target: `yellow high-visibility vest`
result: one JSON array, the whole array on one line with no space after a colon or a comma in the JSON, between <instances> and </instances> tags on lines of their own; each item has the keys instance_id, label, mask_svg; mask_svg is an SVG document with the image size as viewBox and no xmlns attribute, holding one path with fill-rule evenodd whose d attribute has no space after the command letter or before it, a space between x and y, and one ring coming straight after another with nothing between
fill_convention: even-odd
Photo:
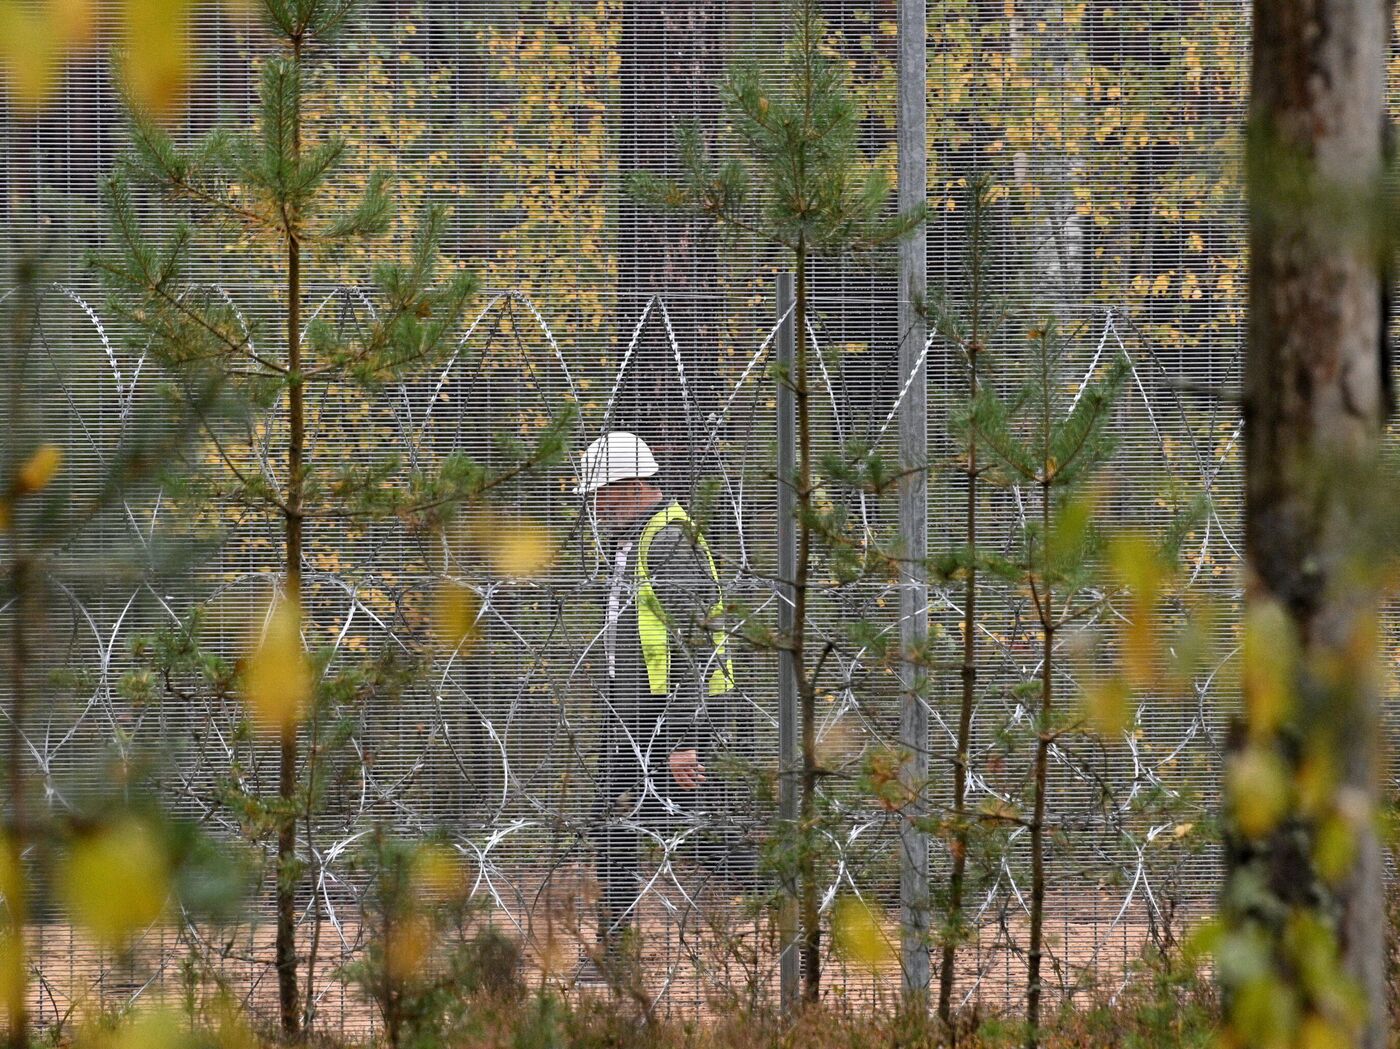
<instances>
[{"instance_id":1,"label":"yellow high-visibility vest","mask_svg":"<svg viewBox=\"0 0 1400 1049\"><path fill-rule=\"evenodd\" d=\"M690 531L699 549L704 553L710 576L718 587L718 572L708 545L685 510L676 502L652 515L641 534L636 565L637 591L637 626L651 694L667 695L670 684L670 650L668 628L673 625L673 618L663 607L652 584L648 561L651 543L659 531L672 524L681 523ZM708 695L725 694L734 687L732 663L726 654L726 636L723 630L714 630L711 635L718 665L708 680ZM723 611L722 600L711 609L710 616L717 619Z\"/></svg>"}]
</instances>

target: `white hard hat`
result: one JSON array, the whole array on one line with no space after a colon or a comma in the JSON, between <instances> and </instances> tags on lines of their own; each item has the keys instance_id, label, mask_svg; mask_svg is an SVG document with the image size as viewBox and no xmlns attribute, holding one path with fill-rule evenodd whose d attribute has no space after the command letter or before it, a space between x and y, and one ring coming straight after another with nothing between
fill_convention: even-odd
<instances>
[{"instance_id":1,"label":"white hard hat","mask_svg":"<svg viewBox=\"0 0 1400 1049\"><path fill-rule=\"evenodd\" d=\"M606 434L591 443L582 456L579 474L580 482L574 490L575 494L588 494L616 481L651 477L658 473L659 467L652 453L644 441L631 432L615 431Z\"/></svg>"}]
</instances>

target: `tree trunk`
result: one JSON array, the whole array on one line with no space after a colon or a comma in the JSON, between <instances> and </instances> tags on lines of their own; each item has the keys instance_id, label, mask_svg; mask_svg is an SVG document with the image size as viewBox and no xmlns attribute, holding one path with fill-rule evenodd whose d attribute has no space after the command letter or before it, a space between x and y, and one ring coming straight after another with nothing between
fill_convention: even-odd
<instances>
[{"instance_id":1,"label":"tree trunk","mask_svg":"<svg viewBox=\"0 0 1400 1049\"><path fill-rule=\"evenodd\" d=\"M305 424L300 333L301 249L295 216L287 217L287 304L286 327L288 383L288 472L285 519L285 552L286 600L291 601L299 616L302 605L301 565L303 545L303 500ZM295 914L296 868L296 824L295 795L298 754L298 726L289 718L282 730L280 744L275 953L282 1029L289 1038L297 1038L301 1032L298 996ZM299 121L293 131L292 160L299 159L301 143ZM300 62L300 47L294 47L293 60Z\"/></svg>"},{"instance_id":2,"label":"tree trunk","mask_svg":"<svg viewBox=\"0 0 1400 1049\"><path fill-rule=\"evenodd\" d=\"M1054 616L1053 595L1046 570L1041 573L1042 589L1035 588L1035 571L1031 569L1032 590L1041 632L1041 694L1033 775L1034 785L1033 813L1030 824L1032 875L1027 984L1027 1049L1036 1049L1039 1043L1043 981L1042 966L1046 881L1044 843L1047 808L1047 788L1050 744L1053 737L1053 659L1056 622ZM1048 568L1047 546L1051 528L1053 487L1050 481L1052 467L1048 458L1042 464L1044 481L1040 484L1041 506L1041 568ZM1044 421L1043 447L1048 455L1050 444L1050 423L1047 415ZM1043 372L1042 381L1047 408L1049 400L1049 375ZM1047 359L1043 350L1042 369L1046 367Z\"/></svg>"},{"instance_id":3,"label":"tree trunk","mask_svg":"<svg viewBox=\"0 0 1400 1049\"><path fill-rule=\"evenodd\" d=\"M812 499L812 439L807 371L808 341L806 326L807 304L807 253L803 245L796 251L794 317L796 346L794 374L787 379L792 383L796 410L798 469L796 500L798 520L798 545L795 577L793 584L795 629L791 641L799 695L802 765L799 855L800 853L803 993L805 1001L812 1005L819 1001L821 973L819 889L815 854L816 838L816 794L818 775L816 744L816 682L806 666L806 626L812 540L810 518Z\"/></svg>"},{"instance_id":4,"label":"tree trunk","mask_svg":"<svg viewBox=\"0 0 1400 1049\"><path fill-rule=\"evenodd\" d=\"M37 571L28 554L22 520L16 514L9 524L11 590L9 671L10 701L6 780L9 826L3 845L5 855L0 860L14 877L5 901L5 923L0 943L8 957L0 958L1 973L8 984L4 1004L8 1020L7 1045L13 1049L26 1049L29 1044L28 979L25 933L28 922L27 878L23 874L24 851L29 834L27 811L28 788L25 767L25 729L28 711L29 665L32 658L30 627L36 615L34 604ZM36 287L21 286L12 298L10 318L8 372L8 449L13 468L18 468L27 452L26 383L34 318L37 313ZM28 203L20 198L14 205L21 237L28 237L37 226L29 224ZM21 239L13 271L23 285L24 266L19 260L30 243Z\"/></svg>"},{"instance_id":5,"label":"tree trunk","mask_svg":"<svg viewBox=\"0 0 1400 1049\"><path fill-rule=\"evenodd\" d=\"M1314 917L1335 935L1342 967L1366 999L1354 1045L1379 1049L1387 1042L1382 861L1374 825L1378 795L1379 694L1375 661L1376 598L1373 565L1360 563L1361 515L1374 473L1387 406L1388 356L1384 351L1383 292L1372 228L1382 225L1371 206L1380 187L1390 6L1382 0L1255 0L1249 173L1251 266L1245 400L1247 611L1280 610L1296 637L1296 659L1281 720L1267 720L1259 683L1245 673L1245 719L1236 745L1264 749L1296 780L1307 766L1337 770L1319 803L1299 806L1277 826L1248 835L1236 824L1228 835L1225 909L1232 922L1264 934L1278 979L1289 989L1303 1019L1325 1010L1303 984L1282 914ZM1341 872L1318 869L1318 830L1330 820L1350 830L1352 847ZM1255 886L1249 896L1231 889Z\"/></svg>"},{"instance_id":6,"label":"tree trunk","mask_svg":"<svg viewBox=\"0 0 1400 1049\"><path fill-rule=\"evenodd\" d=\"M12 876L11 890L5 900L6 916L3 943L9 955L0 964L6 966L7 994L5 1004L8 1017L8 1045L13 1049L26 1049L30 1041L27 992L28 976L25 936L28 919L27 880L23 873L24 853L29 834L27 820L27 786L24 764L27 688L27 671L31 655L28 628L33 613L33 589L36 584L34 569L20 545L17 528L12 534L14 562L12 568L13 606L11 613L11 703L7 777L10 825L4 847L7 854L1 859ZM20 433L17 413L11 421ZM21 380L13 380L13 389L18 391Z\"/></svg>"},{"instance_id":7,"label":"tree trunk","mask_svg":"<svg viewBox=\"0 0 1400 1049\"><path fill-rule=\"evenodd\" d=\"M946 923L948 931L941 955L938 1009L939 1019L951 1026L956 954L961 928L969 833L966 821L966 793L973 711L975 706L978 671L976 642L978 581L976 558L979 546L978 507L979 485L978 447L975 430L970 430L966 452L967 494L965 508L965 547L969 557L964 592L962 655L960 670L961 692L955 754L953 764L952 804L953 834L951 846L952 857ZM969 404L976 400L979 392L979 355L981 351L982 260L979 254L972 259L970 300L971 319L966 347ZM980 227L972 231L972 251L980 252ZM980 224L982 204L978 199L974 219Z\"/></svg>"},{"instance_id":8,"label":"tree trunk","mask_svg":"<svg viewBox=\"0 0 1400 1049\"><path fill-rule=\"evenodd\" d=\"M14 899L5 899L6 916L4 936L9 957L0 962L10 969L4 975L12 987L5 1003L8 1018L7 1045L20 1049L29 1046L28 973L25 933L28 922L27 880L23 875L24 854L29 834L27 806L28 786L24 763L29 681L28 670L32 656L30 628L37 611L33 608L36 571L26 552L19 519L11 521L10 541L12 594L9 683L11 690L6 780L10 824L2 862L17 874ZM26 453L25 383L38 307L38 286L32 275L41 248L38 205L26 172L30 156L29 142L36 129L31 122L20 116L13 121L7 179L9 232L5 276L18 285L10 305L10 356L6 363L8 371L9 444L14 468L20 466Z\"/></svg>"}]
</instances>

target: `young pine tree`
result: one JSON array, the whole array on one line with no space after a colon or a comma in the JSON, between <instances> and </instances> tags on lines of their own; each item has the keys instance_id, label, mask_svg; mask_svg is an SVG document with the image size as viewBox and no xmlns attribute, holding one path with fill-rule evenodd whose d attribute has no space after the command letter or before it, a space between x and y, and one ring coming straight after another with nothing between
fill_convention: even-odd
<instances>
[{"instance_id":1,"label":"young pine tree","mask_svg":"<svg viewBox=\"0 0 1400 1049\"><path fill-rule=\"evenodd\" d=\"M982 537L979 514L983 491L980 479L987 470L975 426L960 429L960 459L954 468L966 484L962 545L934 560L935 573L962 589L961 650L958 666L960 686L953 772L951 812L939 822L949 841L952 861L947 890L937 1009L941 1022L951 1023L957 948L965 934L962 911L969 850L974 838L966 804L973 716L978 697L979 677L979 562ZM952 351L965 384L954 412L964 411L979 398L988 379L988 347L1003 316L1003 306L992 297L989 225L991 181L985 177L974 179L967 193L964 269L967 286L965 302L954 304L943 294L929 295L930 324Z\"/></svg>"},{"instance_id":2,"label":"young pine tree","mask_svg":"<svg viewBox=\"0 0 1400 1049\"><path fill-rule=\"evenodd\" d=\"M248 777L231 775L228 793L244 805L240 825L266 830L276 843L276 961L280 1022L285 1035L296 1037L312 1018L316 928L313 924L305 983L299 984L295 898L314 850L298 841L298 821L312 834L318 802L327 785L319 770L331 748L346 741L348 708L406 684L406 669L373 662L330 671L328 650L308 661L302 636L316 627L317 609L308 607L302 572L318 530L333 541L347 527L389 518L430 525L530 464L561 455L569 414L562 412L531 448L516 448L513 462L494 475L464 457L447 457L436 471L379 451L375 434L363 434L355 465L336 462L329 441L312 442L307 406L318 393L371 406L380 387L449 353L477 280L439 260L444 214L428 209L402 261L376 264L362 298L374 306L341 327L310 307L328 294L311 290L356 247L376 243L386 257L404 256L401 245L383 245L392 214L384 172L370 172L358 202L340 211L329 205L347 145L338 137L312 139L306 132L306 103L315 65L351 18L351 0L264 0L258 5L274 48L262 57L254 127L214 133L186 150L141 113L134 116L133 149L107 187L113 249L93 258L113 293L114 306L179 389L197 389L212 379L241 395L259 414L258 425L240 436L213 425L206 428L205 460L216 465L185 495L217 520L221 511L265 517L278 525L279 593L264 622L261 643L241 674L201 650L195 623L150 646L163 670L193 674L207 695L236 693L248 703L252 723L276 744L277 784L271 792ZM143 203L158 201L175 220L164 240L152 240L137 221ZM215 282L257 289L263 299L238 305ZM377 437L391 447L392 432Z\"/></svg>"},{"instance_id":3,"label":"young pine tree","mask_svg":"<svg viewBox=\"0 0 1400 1049\"><path fill-rule=\"evenodd\" d=\"M818 484L811 401L815 369L807 336L810 309L809 276L812 259L835 257L890 244L907 235L923 218L922 212L890 216L888 180L863 156L859 143L862 112L850 90L845 66L828 51L819 3L801 0L790 9L790 40L775 71L744 63L729 71L721 88L725 111L739 146L735 157L717 166L711 164L695 130L683 132L679 144L685 175L679 180L666 180L644 172L631 175L630 188L640 199L659 207L704 215L724 230L777 250L794 273L796 350L792 372L776 378L792 390L797 427L795 476L779 479L794 489L797 522L797 561L792 586L795 628L791 636L776 639L796 667L801 736L800 835L812 839L817 817L817 788L822 772L817 753L817 664L808 613L813 587L813 567L820 538L842 531L814 499ZM803 983L806 1000L815 1002L820 992L820 889L812 840L798 848Z\"/></svg>"},{"instance_id":4,"label":"young pine tree","mask_svg":"<svg viewBox=\"0 0 1400 1049\"><path fill-rule=\"evenodd\" d=\"M1037 635L1038 676L1020 689L1034 705L1035 739L1029 774L1030 816L1002 815L1026 827L1030 840L1031 879L1026 1012L1028 1049L1039 1043L1043 978L1047 813L1051 749L1061 737L1082 727L1077 703L1057 703L1058 640L1063 629L1086 618L1104 599L1089 588L1095 580L1103 536L1094 524L1085 485L1113 452L1107 424L1128 368L1120 356L1076 390L1065 371L1070 343L1051 320L1029 333L1035 349L1026 380L1011 398L1001 395L994 386L981 385L956 423L965 447L986 452L988 480L1032 494L1019 527L1019 542L1006 557L977 552L969 561L1029 594L1030 617Z\"/></svg>"}]
</instances>

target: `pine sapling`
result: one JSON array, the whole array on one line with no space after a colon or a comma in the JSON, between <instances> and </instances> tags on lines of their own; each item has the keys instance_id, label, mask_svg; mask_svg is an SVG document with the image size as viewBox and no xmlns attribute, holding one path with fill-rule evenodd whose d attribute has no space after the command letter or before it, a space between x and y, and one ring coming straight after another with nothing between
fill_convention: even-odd
<instances>
[{"instance_id":1,"label":"pine sapling","mask_svg":"<svg viewBox=\"0 0 1400 1049\"><path fill-rule=\"evenodd\" d=\"M807 333L810 314L810 266L814 258L839 256L892 243L907 235L922 219L923 213L887 215L888 181L863 155L859 144L862 113L851 91L845 68L828 50L819 3L803 0L792 5L790 39L775 73L749 62L731 68L720 87L725 111L740 144L736 158L712 167L694 128L683 132L678 143L685 172L680 181L634 172L629 187L640 199L661 208L704 215L726 231L780 251L794 274L795 359L791 374L777 376L793 393L797 434L796 475L779 481L794 488L797 523L797 559L792 588L796 626L792 636L777 639L796 665L801 747L798 871L804 998L814 1003L820 995L821 966L820 889L815 861L818 784L823 772L817 752L817 660L808 619L816 541L823 526L814 495L817 491L811 395L813 366Z\"/></svg>"},{"instance_id":2,"label":"pine sapling","mask_svg":"<svg viewBox=\"0 0 1400 1049\"><path fill-rule=\"evenodd\" d=\"M1061 713L1056 701L1057 639L1061 630L1102 603L1089 589L1102 541L1083 490L1088 480L1111 456L1113 443L1107 429L1115 401L1127 372L1126 359L1118 356L1070 394L1065 393L1067 354L1071 344L1051 319L1029 333L1035 350L1028 378L1014 396L1005 399L991 386L983 385L958 423L966 436L987 452L1003 483L1024 493L1028 488L1036 497L1022 521L1018 554L1004 558L983 558L984 565L1029 594L1031 618L1037 633L1037 672L1022 692L1034 698L1034 750L1030 773L1031 816L1023 821L1030 839L1031 878L1026 1007L1028 1049L1039 1045L1043 991L1044 929L1050 759L1058 738L1078 725Z\"/></svg>"},{"instance_id":3,"label":"pine sapling","mask_svg":"<svg viewBox=\"0 0 1400 1049\"><path fill-rule=\"evenodd\" d=\"M311 290L356 245L386 241L393 214L384 172L370 172L358 202L341 209L332 205L332 180L347 153L343 139L308 139L303 114L316 66L351 17L351 0L262 0L260 8L276 50L262 59L254 129L217 131L187 150L138 112L133 125L133 150L107 188L115 248L93 259L111 287L115 307L181 387L214 376L244 397L251 418L277 437L279 470L257 468L247 447L231 448L229 434L210 424L204 432L220 477L190 491L216 507L269 515L281 525L279 593L267 618L262 642L241 675L175 644L184 668L198 671L208 692L239 691L278 750L276 796L242 794L253 826L271 826L276 856L276 964L281 1028L296 1038L311 1021L320 910L314 909L310 957L298 956L296 896L314 848L298 846L298 821L313 835L317 802L326 785L320 771L345 731L330 727L338 708L403 687L405 668L379 665L329 672L329 652L306 663L303 636L317 621L303 583L303 568L318 528L331 533L352 523L397 519L424 529L445 522L460 505L562 453L572 412L559 411L530 447L512 449L507 466L491 472L462 456L449 456L434 470L368 449L370 465L314 456L307 406L313 388L371 403L382 386L448 356L478 281L455 265L444 272L440 246L446 219L442 211L428 208L406 251L395 243L373 273L364 297L374 308L355 325L334 326L325 313L307 314ZM154 243L141 228L133 186L169 205L177 221L163 243ZM206 275L233 267L238 283L266 289L269 303L241 310ZM266 333L250 318L277 317ZM307 965L306 985L298 984L301 962ZM222 249L232 241L242 249L233 256Z\"/></svg>"},{"instance_id":4,"label":"pine sapling","mask_svg":"<svg viewBox=\"0 0 1400 1049\"><path fill-rule=\"evenodd\" d=\"M972 722L978 694L979 570L979 483L986 467L980 460L976 428L959 429L962 457L957 469L966 483L963 547L936 561L935 569L941 577L962 582L961 653L958 669L960 688L953 771L951 814L949 818L951 863L939 981L938 1016L945 1025L951 1024L957 948L963 934L963 902L970 837L966 800ZM930 320L938 334L952 346L966 382L963 410L980 396L985 373L988 346L1001 310L990 298L989 243L990 179L980 178L973 180L968 193L965 271L968 283L967 302L961 310L952 309L944 296L930 296Z\"/></svg>"}]
</instances>

